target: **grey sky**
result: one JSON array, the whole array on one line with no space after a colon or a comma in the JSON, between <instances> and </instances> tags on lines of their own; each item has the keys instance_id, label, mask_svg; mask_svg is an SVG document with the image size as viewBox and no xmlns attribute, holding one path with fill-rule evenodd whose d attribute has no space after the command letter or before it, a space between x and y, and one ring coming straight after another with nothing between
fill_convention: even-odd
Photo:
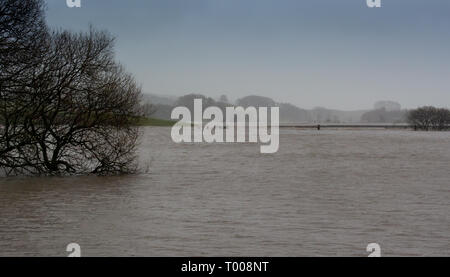
<instances>
[{"instance_id":1,"label":"grey sky","mask_svg":"<svg viewBox=\"0 0 450 277\"><path fill-rule=\"evenodd\" d=\"M86 31L90 22L97 28L106 29L117 37L117 57L136 77L145 92L166 95L181 95L189 93L200 93L211 96L226 94L232 99L252 94L271 97L278 101L293 103L304 108L319 106L341 109L370 109L377 100L394 100L409 108L423 105L450 106L450 0L382 0L383 8L371 9L366 6L366 0L133 0L82 0L82 8L68 8L64 0L47 0L48 8L47 15L50 26Z\"/></svg>"}]
</instances>

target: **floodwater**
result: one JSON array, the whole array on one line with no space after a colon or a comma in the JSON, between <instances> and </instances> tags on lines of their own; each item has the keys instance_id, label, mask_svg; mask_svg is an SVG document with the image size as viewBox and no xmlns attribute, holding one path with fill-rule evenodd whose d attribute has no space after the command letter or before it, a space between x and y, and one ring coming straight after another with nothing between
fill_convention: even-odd
<instances>
[{"instance_id":1,"label":"floodwater","mask_svg":"<svg viewBox=\"0 0 450 277\"><path fill-rule=\"evenodd\" d=\"M79 243L82 256L328 256L367 256L366 247L369 243L379 243L382 256L450 256L450 132L418 132L395 130L309 130L281 129L280 150L275 154L260 154L258 144L174 144L170 137L170 128L146 128L139 159L146 173L132 176L109 177L27 178L0 178L0 256L67 256L66 247L69 242Z\"/></svg>"}]
</instances>

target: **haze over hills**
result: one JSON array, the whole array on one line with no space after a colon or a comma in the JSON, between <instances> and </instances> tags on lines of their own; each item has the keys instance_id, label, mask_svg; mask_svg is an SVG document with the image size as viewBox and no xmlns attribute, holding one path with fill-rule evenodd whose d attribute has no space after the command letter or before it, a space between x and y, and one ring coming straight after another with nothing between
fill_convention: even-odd
<instances>
[{"instance_id":1,"label":"haze over hills","mask_svg":"<svg viewBox=\"0 0 450 277\"><path fill-rule=\"evenodd\" d=\"M238 106L247 107L251 106L258 107L271 107L276 106L280 107L280 122L283 123L402 123L406 122L406 118L407 110L402 110L399 103L391 101L380 101L374 104L374 108L370 110L363 110L347 111L317 107L313 109L303 109L294 105L295 104L278 102L271 98L262 96L252 95L241 98L231 103L225 95L216 99L199 94L190 94L179 97L173 96L164 96L152 94L144 94L143 103L150 103L152 108L151 112L151 117L162 119L170 119L172 109L177 106L187 106L192 112L193 108L193 100L199 98L203 98L203 108L211 106L216 106L224 110L228 106Z\"/></svg>"}]
</instances>

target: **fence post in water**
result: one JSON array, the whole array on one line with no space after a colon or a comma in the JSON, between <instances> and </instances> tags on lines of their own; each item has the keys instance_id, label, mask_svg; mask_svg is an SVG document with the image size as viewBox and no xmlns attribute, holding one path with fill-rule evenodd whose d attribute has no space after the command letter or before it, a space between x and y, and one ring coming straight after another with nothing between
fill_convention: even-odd
<instances>
[{"instance_id":1,"label":"fence post in water","mask_svg":"<svg viewBox=\"0 0 450 277\"><path fill-rule=\"evenodd\" d=\"M321 126L319 123L317 126L317 130L319 130L320 132Z\"/></svg>"}]
</instances>

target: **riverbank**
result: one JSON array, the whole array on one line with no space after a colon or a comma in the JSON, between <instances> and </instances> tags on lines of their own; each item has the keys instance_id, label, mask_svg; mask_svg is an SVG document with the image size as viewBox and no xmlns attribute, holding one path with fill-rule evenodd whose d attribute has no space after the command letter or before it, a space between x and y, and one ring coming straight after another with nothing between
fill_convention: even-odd
<instances>
[{"instance_id":1,"label":"riverbank","mask_svg":"<svg viewBox=\"0 0 450 277\"><path fill-rule=\"evenodd\" d=\"M147 118L141 117L143 118L139 118L137 124L139 126L152 126L165 127L169 127L173 126L176 122L177 121L159 119L153 118Z\"/></svg>"}]
</instances>

